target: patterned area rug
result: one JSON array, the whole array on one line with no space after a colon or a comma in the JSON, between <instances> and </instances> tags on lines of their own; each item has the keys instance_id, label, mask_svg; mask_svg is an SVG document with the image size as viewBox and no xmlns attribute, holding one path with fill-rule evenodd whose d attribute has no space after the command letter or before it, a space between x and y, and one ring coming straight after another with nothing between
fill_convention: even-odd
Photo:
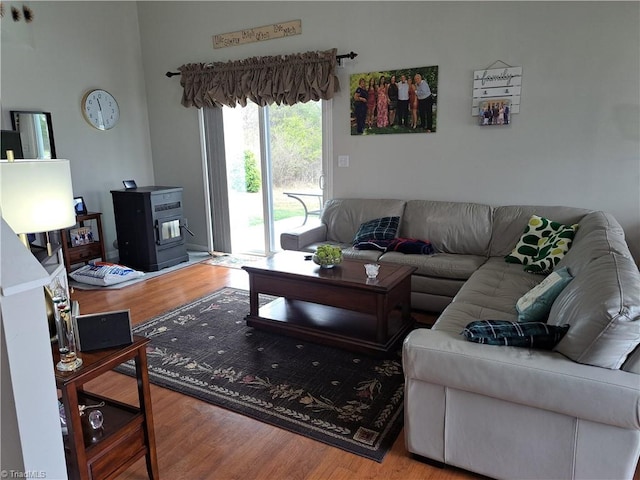
<instances>
[{"instance_id":1,"label":"patterned area rug","mask_svg":"<svg viewBox=\"0 0 640 480\"><path fill-rule=\"evenodd\" d=\"M148 350L149 375L152 383L171 389L379 462L392 446L403 425L403 379L400 352L387 359L379 359L261 331L247 326L244 317L249 311L249 292L231 288L225 288L134 327L134 333L151 338ZM133 364L127 363L118 368L123 373L135 375ZM272 298L260 296L263 304Z\"/></svg>"}]
</instances>

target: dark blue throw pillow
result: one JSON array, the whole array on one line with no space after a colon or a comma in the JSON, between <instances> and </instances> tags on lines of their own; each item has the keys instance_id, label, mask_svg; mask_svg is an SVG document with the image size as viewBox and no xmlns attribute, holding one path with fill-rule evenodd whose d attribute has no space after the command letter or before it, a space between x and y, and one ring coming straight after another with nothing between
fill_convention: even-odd
<instances>
[{"instance_id":1,"label":"dark blue throw pillow","mask_svg":"<svg viewBox=\"0 0 640 480\"><path fill-rule=\"evenodd\" d=\"M379 218L362 223L356 233L352 243L354 246L362 242L373 240L390 240L396 237L397 232L399 225L399 216L393 217L385 217Z\"/></svg>"},{"instance_id":2,"label":"dark blue throw pillow","mask_svg":"<svg viewBox=\"0 0 640 480\"><path fill-rule=\"evenodd\" d=\"M561 326L548 325L541 322L514 322L499 320L480 320L469 323L464 329L462 333L467 340L482 344L523 347L552 350L567 332L569 328L568 324Z\"/></svg>"}]
</instances>

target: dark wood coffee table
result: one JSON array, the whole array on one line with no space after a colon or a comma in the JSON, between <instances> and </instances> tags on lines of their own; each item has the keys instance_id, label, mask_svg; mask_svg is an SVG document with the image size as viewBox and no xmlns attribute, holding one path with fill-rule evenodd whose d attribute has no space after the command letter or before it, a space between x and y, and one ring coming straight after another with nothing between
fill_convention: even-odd
<instances>
[{"instance_id":1,"label":"dark wood coffee table","mask_svg":"<svg viewBox=\"0 0 640 480\"><path fill-rule=\"evenodd\" d=\"M345 260L339 265L331 269L322 269L310 260L306 260L303 252L284 251L257 263L242 267L249 273L250 311L246 317L247 325L299 338L371 354L385 354L399 347L402 341L414 324L411 314L411 277L414 267L382 264L377 279L372 281L367 279L363 261ZM259 293L280 297L263 307L259 307Z\"/></svg>"}]
</instances>

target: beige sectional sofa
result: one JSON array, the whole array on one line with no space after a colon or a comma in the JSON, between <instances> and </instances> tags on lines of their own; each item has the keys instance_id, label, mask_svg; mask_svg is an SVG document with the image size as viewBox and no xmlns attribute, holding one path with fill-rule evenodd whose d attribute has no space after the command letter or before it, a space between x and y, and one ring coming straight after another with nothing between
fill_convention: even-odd
<instances>
[{"instance_id":1,"label":"beige sectional sofa","mask_svg":"<svg viewBox=\"0 0 640 480\"><path fill-rule=\"evenodd\" d=\"M407 449L416 455L495 478L514 479L632 479L640 454L640 276L618 222L608 213L561 206L492 206L469 203L383 199L337 199L327 202L319 225L281 234L281 244L284 249L311 251L322 242L343 245L345 257L417 266L412 279L412 308L442 312L432 328L417 328L408 335L403 346L403 366L405 377L405 432ZM460 332L474 320L517 320L516 301L546 277L526 272L520 264L507 263L503 257L512 251L533 213L568 225L579 224L572 246L556 268L566 267L574 278L555 299L547 320L548 325L570 325L568 332L552 351L514 347L483 345L466 341ZM350 243L362 222L386 216L400 216L399 237L429 240L437 252L431 256L354 249Z\"/></svg>"}]
</instances>

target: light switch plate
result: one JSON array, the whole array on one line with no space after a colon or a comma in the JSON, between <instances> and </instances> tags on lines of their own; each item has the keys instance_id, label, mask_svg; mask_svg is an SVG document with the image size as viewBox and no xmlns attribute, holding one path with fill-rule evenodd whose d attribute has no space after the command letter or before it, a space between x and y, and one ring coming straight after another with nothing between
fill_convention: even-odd
<instances>
[{"instance_id":1,"label":"light switch plate","mask_svg":"<svg viewBox=\"0 0 640 480\"><path fill-rule=\"evenodd\" d=\"M339 155L338 158L338 167L349 167L349 156L347 155Z\"/></svg>"}]
</instances>

